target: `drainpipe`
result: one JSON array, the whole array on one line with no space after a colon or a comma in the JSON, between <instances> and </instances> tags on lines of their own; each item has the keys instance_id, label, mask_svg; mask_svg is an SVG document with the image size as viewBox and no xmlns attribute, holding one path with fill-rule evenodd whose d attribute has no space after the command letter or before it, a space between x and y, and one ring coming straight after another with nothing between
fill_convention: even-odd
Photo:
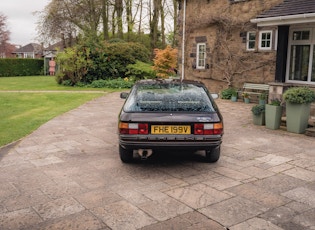
<instances>
[{"instance_id":1,"label":"drainpipe","mask_svg":"<svg viewBox=\"0 0 315 230\"><path fill-rule=\"evenodd\" d=\"M183 17L182 34L182 71L181 80L184 80L184 75L185 73L184 74L185 69L184 71L185 61L185 32L186 28L185 30L186 18L186 0L184 0L183 11Z\"/></svg>"}]
</instances>

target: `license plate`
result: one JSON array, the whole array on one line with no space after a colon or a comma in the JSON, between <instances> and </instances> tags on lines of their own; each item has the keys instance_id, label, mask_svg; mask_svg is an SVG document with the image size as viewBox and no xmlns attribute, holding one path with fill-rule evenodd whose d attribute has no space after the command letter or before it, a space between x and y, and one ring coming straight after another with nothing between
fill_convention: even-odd
<instances>
[{"instance_id":1,"label":"license plate","mask_svg":"<svg viewBox=\"0 0 315 230\"><path fill-rule=\"evenodd\" d=\"M191 134L191 127L189 126L183 126L165 125L152 125L151 128L151 134Z\"/></svg>"}]
</instances>

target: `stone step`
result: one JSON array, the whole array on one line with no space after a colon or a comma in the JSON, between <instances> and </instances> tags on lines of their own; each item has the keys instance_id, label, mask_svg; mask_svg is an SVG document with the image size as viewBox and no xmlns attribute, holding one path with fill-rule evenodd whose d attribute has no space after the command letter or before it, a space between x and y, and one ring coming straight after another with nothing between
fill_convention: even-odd
<instances>
[{"instance_id":1,"label":"stone step","mask_svg":"<svg viewBox=\"0 0 315 230\"><path fill-rule=\"evenodd\" d=\"M315 128L313 127L311 128L307 128L305 134L305 135L313 137L315 137Z\"/></svg>"}]
</instances>

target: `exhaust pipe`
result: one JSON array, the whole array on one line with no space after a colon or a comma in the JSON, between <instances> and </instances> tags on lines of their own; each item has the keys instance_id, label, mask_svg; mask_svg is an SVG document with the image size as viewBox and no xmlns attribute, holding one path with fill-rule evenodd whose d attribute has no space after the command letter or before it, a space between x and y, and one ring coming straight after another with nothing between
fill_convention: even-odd
<instances>
[{"instance_id":1,"label":"exhaust pipe","mask_svg":"<svg viewBox=\"0 0 315 230\"><path fill-rule=\"evenodd\" d=\"M139 148L138 153L143 161L144 160L145 160L152 155L153 152L152 149L140 149Z\"/></svg>"}]
</instances>

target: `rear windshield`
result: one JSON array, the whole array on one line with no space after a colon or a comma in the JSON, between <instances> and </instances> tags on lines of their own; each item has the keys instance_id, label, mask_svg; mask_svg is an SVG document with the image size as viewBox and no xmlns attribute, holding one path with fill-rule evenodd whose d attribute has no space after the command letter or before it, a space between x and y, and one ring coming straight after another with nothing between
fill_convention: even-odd
<instances>
[{"instance_id":1,"label":"rear windshield","mask_svg":"<svg viewBox=\"0 0 315 230\"><path fill-rule=\"evenodd\" d=\"M169 83L167 84L160 83L156 84L142 84L136 85L133 89L126 102L124 109L127 112L174 112L178 111L195 112L213 112L214 109L206 91L203 87L197 85L184 83L176 83L178 84Z\"/></svg>"}]
</instances>

